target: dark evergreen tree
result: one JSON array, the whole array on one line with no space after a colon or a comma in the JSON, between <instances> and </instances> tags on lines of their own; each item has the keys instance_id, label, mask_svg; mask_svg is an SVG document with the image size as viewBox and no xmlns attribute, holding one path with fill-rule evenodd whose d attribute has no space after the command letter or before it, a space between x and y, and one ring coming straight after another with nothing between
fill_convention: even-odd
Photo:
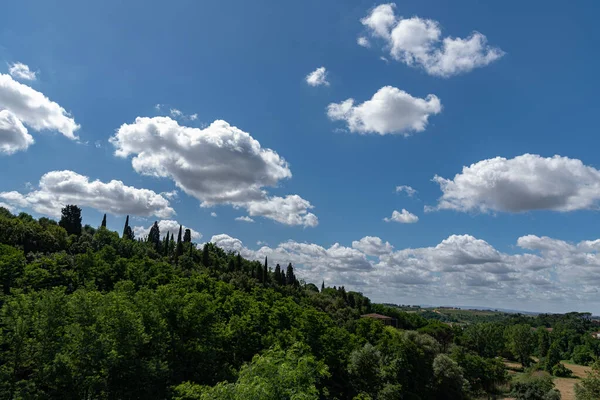
<instances>
[{"instance_id":1,"label":"dark evergreen tree","mask_svg":"<svg viewBox=\"0 0 600 400\"><path fill-rule=\"evenodd\" d=\"M82 230L81 208L75 205L66 205L61 211L61 218L58 224L65 229L69 235L80 235Z\"/></svg>"},{"instance_id":2,"label":"dark evergreen tree","mask_svg":"<svg viewBox=\"0 0 600 400\"><path fill-rule=\"evenodd\" d=\"M175 253L175 246L174 233L171 237L169 245L169 251L171 254Z\"/></svg>"},{"instance_id":3,"label":"dark evergreen tree","mask_svg":"<svg viewBox=\"0 0 600 400\"><path fill-rule=\"evenodd\" d=\"M289 263L287 269L286 278L286 284L289 285L294 285L295 283L295 278L293 270L293 267L291 263Z\"/></svg>"},{"instance_id":4,"label":"dark evergreen tree","mask_svg":"<svg viewBox=\"0 0 600 400\"><path fill-rule=\"evenodd\" d=\"M169 254L169 248L170 236L170 232L167 232L167 234L163 241L164 252L164 256L168 256Z\"/></svg>"},{"instance_id":5,"label":"dark evergreen tree","mask_svg":"<svg viewBox=\"0 0 600 400\"><path fill-rule=\"evenodd\" d=\"M160 231L157 220L155 221L149 232L148 238L147 241L151 243L153 243L155 248L158 249L160 245ZM128 227L128 222L126 222L126 227Z\"/></svg>"},{"instance_id":6,"label":"dark evergreen tree","mask_svg":"<svg viewBox=\"0 0 600 400\"><path fill-rule=\"evenodd\" d=\"M206 267L208 267L210 266L210 262L209 245L210 244L206 243L203 248L202 260L202 264Z\"/></svg>"},{"instance_id":7,"label":"dark evergreen tree","mask_svg":"<svg viewBox=\"0 0 600 400\"><path fill-rule=\"evenodd\" d=\"M191 230L189 229L185 229L185 232L183 238L183 242L186 243L191 243Z\"/></svg>"},{"instance_id":8,"label":"dark evergreen tree","mask_svg":"<svg viewBox=\"0 0 600 400\"><path fill-rule=\"evenodd\" d=\"M279 264L276 264L274 276L274 280L279 284L281 284L281 268Z\"/></svg>"},{"instance_id":9,"label":"dark evergreen tree","mask_svg":"<svg viewBox=\"0 0 600 400\"><path fill-rule=\"evenodd\" d=\"M286 275L284 271L282 269L280 277L281 280L280 283L281 285L285 285L286 283Z\"/></svg>"},{"instance_id":10,"label":"dark evergreen tree","mask_svg":"<svg viewBox=\"0 0 600 400\"><path fill-rule=\"evenodd\" d=\"M230 259L228 263L228 270L229 272L233 272L235 270L235 266L234 261L233 259Z\"/></svg>"},{"instance_id":11,"label":"dark evergreen tree","mask_svg":"<svg viewBox=\"0 0 600 400\"><path fill-rule=\"evenodd\" d=\"M129 225L129 214L128 216L127 214L122 236L124 238L128 237L127 236L127 232Z\"/></svg>"},{"instance_id":12,"label":"dark evergreen tree","mask_svg":"<svg viewBox=\"0 0 600 400\"><path fill-rule=\"evenodd\" d=\"M106 228L107 219L106 214L104 214L101 224L101 228L104 227L102 228Z\"/></svg>"},{"instance_id":13,"label":"dark evergreen tree","mask_svg":"<svg viewBox=\"0 0 600 400\"><path fill-rule=\"evenodd\" d=\"M268 261L266 256L265 258L265 262L263 268L262 279L263 277L263 282L266 283L268 282Z\"/></svg>"},{"instance_id":14,"label":"dark evergreen tree","mask_svg":"<svg viewBox=\"0 0 600 400\"><path fill-rule=\"evenodd\" d=\"M238 252L236 263L236 269L239 271L243 270L242 269L242 258L240 253Z\"/></svg>"},{"instance_id":15,"label":"dark evergreen tree","mask_svg":"<svg viewBox=\"0 0 600 400\"><path fill-rule=\"evenodd\" d=\"M182 225L180 225L179 233L178 234L176 252L176 257L178 257L183 254L183 250L182 233Z\"/></svg>"},{"instance_id":16,"label":"dark evergreen tree","mask_svg":"<svg viewBox=\"0 0 600 400\"><path fill-rule=\"evenodd\" d=\"M324 281L325 280L323 280L321 288L321 292L323 292L325 288Z\"/></svg>"},{"instance_id":17,"label":"dark evergreen tree","mask_svg":"<svg viewBox=\"0 0 600 400\"><path fill-rule=\"evenodd\" d=\"M130 240L135 240L135 236L133 231L131 227L129 226L127 226L125 230L125 234L124 238Z\"/></svg>"}]
</instances>

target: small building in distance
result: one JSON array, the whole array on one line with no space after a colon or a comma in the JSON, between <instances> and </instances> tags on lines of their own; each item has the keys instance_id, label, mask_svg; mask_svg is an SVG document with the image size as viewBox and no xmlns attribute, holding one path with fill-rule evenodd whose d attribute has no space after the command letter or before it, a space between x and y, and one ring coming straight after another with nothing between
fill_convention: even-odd
<instances>
[{"instance_id":1,"label":"small building in distance","mask_svg":"<svg viewBox=\"0 0 600 400\"><path fill-rule=\"evenodd\" d=\"M363 318L368 318L375 319L380 321L385 325L390 326L397 327L397 320L394 318L379 314L375 313L371 313L369 314L365 314L360 316Z\"/></svg>"},{"instance_id":2,"label":"small building in distance","mask_svg":"<svg viewBox=\"0 0 600 400\"><path fill-rule=\"evenodd\" d=\"M600 339L600 331L596 332L594 332L591 334L593 338L598 339Z\"/></svg>"}]
</instances>

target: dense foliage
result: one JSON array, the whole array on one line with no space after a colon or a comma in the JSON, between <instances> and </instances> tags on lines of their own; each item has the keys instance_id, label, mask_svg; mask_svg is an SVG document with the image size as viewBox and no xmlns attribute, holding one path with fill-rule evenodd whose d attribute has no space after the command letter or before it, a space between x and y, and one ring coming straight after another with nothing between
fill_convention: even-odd
<instances>
[{"instance_id":1,"label":"dense foliage","mask_svg":"<svg viewBox=\"0 0 600 400\"><path fill-rule=\"evenodd\" d=\"M559 318L515 316L506 321L451 325L385 305L373 304L362 294L335 287L316 286L299 280L291 263L285 267L244 259L238 254L226 252L210 243L196 249L189 230L180 229L177 235L162 236L156 223L143 239L135 239L127 217L122 234L107 230L105 217L99 229L81 225L81 210L75 206L66 206L59 223L46 218L35 219L23 213L16 216L0 207L0 399L165 399L461 399L496 393L509 379L501 357L516 359L527 365L534 354L553 371L562 359L576 358L590 363L599 353L600 348L588 333L591 322L576 313ZM366 313L378 313L395 318L397 327L385 326L377 319L361 318ZM584 382L580 391L595 389ZM543 326L555 327L550 334Z\"/></svg>"}]
</instances>

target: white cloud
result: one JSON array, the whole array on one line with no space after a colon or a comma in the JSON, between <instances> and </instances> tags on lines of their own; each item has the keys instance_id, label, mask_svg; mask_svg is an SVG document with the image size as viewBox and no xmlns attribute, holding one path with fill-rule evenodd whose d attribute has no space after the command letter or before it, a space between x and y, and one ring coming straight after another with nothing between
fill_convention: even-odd
<instances>
[{"instance_id":1,"label":"white cloud","mask_svg":"<svg viewBox=\"0 0 600 400\"><path fill-rule=\"evenodd\" d=\"M41 93L35 90L30 87L16 81L10 76L6 74L0 74L0 109L4 109L11 112L23 123L36 131L45 130L55 130L72 140L78 139L75 133L80 127L74 120L66 110L56 103L51 101Z\"/></svg>"},{"instance_id":2,"label":"white cloud","mask_svg":"<svg viewBox=\"0 0 600 400\"><path fill-rule=\"evenodd\" d=\"M291 172L286 161L273 150L262 148L259 142L243 131L221 120L217 120L204 129L181 126L169 117L142 118L138 117L133 124L123 124L109 141L116 147L115 154L120 157L133 156L132 165L139 174L172 179L180 189L200 200L203 207L207 207L217 204L226 204L247 209L250 216L263 216L288 225L315 226L318 222L317 217L308 211L313 207L309 202L296 195L281 197L270 197L264 188L277 185L280 181L291 177Z\"/></svg>"},{"instance_id":3,"label":"white cloud","mask_svg":"<svg viewBox=\"0 0 600 400\"><path fill-rule=\"evenodd\" d=\"M251 223L256 222L253 219L247 216L239 216L241 217L236 217L235 220L238 221L246 222Z\"/></svg>"},{"instance_id":4,"label":"white cloud","mask_svg":"<svg viewBox=\"0 0 600 400\"><path fill-rule=\"evenodd\" d=\"M402 209L401 213L396 210L393 211L391 218L384 218L384 221L389 222L393 221L396 222L407 224L414 223L418 222L419 218L415 215L409 212L405 209Z\"/></svg>"},{"instance_id":5,"label":"white cloud","mask_svg":"<svg viewBox=\"0 0 600 400\"><path fill-rule=\"evenodd\" d=\"M156 103L158 104L155 104L154 108L158 111L160 111L162 106L160 103Z\"/></svg>"},{"instance_id":6,"label":"white cloud","mask_svg":"<svg viewBox=\"0 0 600 400\"><path fill-rule=\"evenodd\" d=\"M357 39L357 44L363 47L368 48L371 46L370 42L367 37L362 36Z\"/></svg>"},{"instance_id":7,"label":"white cloud","mask_svg":"<svg viewBox=\"0 0 600 400\"><path fill-rule=\"evenodd\" d=\"M178 118L182 116L183 114L180 110L173 108L171 108L170 111L170 115L175 118Z\"/></svg>"},{"instance_id":8,"label":"white cloud","mask_svg":"<svg viewBox=\"0 0 600 400\"><path fill-rule=\"evenodd\" d=\"M215 212L211 212L211 217L217 217L217 213Z\"/></svg>"},{"instance_id":9,"label":"white cloud","mask_svg":"<svg viewBox=\"0 0 600 400\"><path fill-rule=\"evenodd\" d=\"M167 233L174 235L176 240L179 231L180 223L174 220L159 220L158 223L161 238L165 237ZM142 238L147 236L152 226L152 225L147 227L139 226L135 226L133 229L136 238ZM188 227L184 225L182 232L185 232L185 229L190 229L192 241L196 241L202 238L202 234L195 230Z\"/></svg>"},{"instance_id":10,"label":"white cloud","mask_svg":"<svg viewBox=\"0 0 600 400\"><path fill-rule=\"evenodd\" d=\"M41 214L56 216L60 216L61 208L68 204L74 204L84 207L88 207L118 215L128 214L142 216L154 215L160 218L169 217L175 213L168 200L151 190L126 186L123 182L115 180L105 183L98 180L90 181L88 177L76 173L72 171L66 170L62 171L51 171L42 176L39 183L39 189L23 194L15 191L9 192L0 192L0 199L20 208L29 208Z\"/></svg>"},{"instance_id":11,"label":"white cloud","mask_svg":"<svg viewBox=\"0 0 600 400\"><path fill-rule=\"evenodd\" d=\"M7 110L0 110L0 154L2 153L10 155L16 152L25 150L34 143L34 139L28 132L28 131L17 117L11 112Z\"/></svg>"},{"instance_id":12,"label":"white cloud","mask_svg":"<svg viewBox=\"0 0 600 400\"><path fill-rule=\"evenodd\" d=\"M414 132L419 132L425 130L429 116L440 113L442 109L441 101L434 95L430 94L424 99L414 97L402 90L387 85L378 90L371 99L355 106L355 100L351 98L339 103L331 103L328 107L327 114L332 121L345 121L350 132L367 133L377 133L381 135L390 134L401 134L408 136Z\"/></svg>"},{"instance_id":13,"label":"white cloud","mask_svg":"<svg viewBox=\"0 0 600 400\"><path fill-rule=\"evenodd\" d=\"M447 77L468 72L476 68L485 66L501 58L504 54L503 50L488 45L486 36L478 32L474 32L467 38L442 37L439 23L435 21L417 17L405 18L395 15L395 4L383 4L372 9L367 17L363 18L361 22L367 29L372 37L382 39L385 44L385 48L395 60L410 66L417 66L423 68L428 74L441 77Z\"/></svg>"},{"instance_id":14,"label":"white cloud","mask_svg":"<svg viewBox=\"0 0 600 400\"><path fill-rule=\"evenodd\" d=\"M388 242L383 242L381 238L377 237L367 236L357 241L352 241L352 247L363 252L368 255L374 256L378 256L391 253L394 247Z\"/></svg>"},{"instance_id":15,"label":"white cloud","mask_svg":"<svg viewBox=\"0 0 600 400\"><path fill-rule=\"evenodd\" d=\"M522 254L509 254L500 252L487 242L469 235L451 235L435 246L394 250L393 246L377 237L365 237L352 243L352 249L336 243L328 248L316 244L287 241L273 247L263 246L255 250L245 247L241 240L225 234L212 236L211 241L224 249L239 252L246 258L262 261L267 255L270 263L284 266L291 261L298 277L314 284L324 280L330 285L345 285L347 290L360 290L374 300L399 303L470 304L480 306L497 306L501 301L504 308L530 309L544 311L571 311L576 308L599 312L600 308L595 287L600 283L600 239L572 244L560 240L529 235L517 239L518 246L535 252ZM377 261L369 261L368 256L377 257Z\"/></svg>"},{"instance_id":16,"label":"white cloud","mask_svg":"<svg viewBox=\"0 0 600 400\"><path fill-rule=\"evenodd\" d=\"M161 192L160 195L170 200L173 200L178 198L178 192L177 190L173 190L171 191L165 192Z\"/></svg>"},{"instance_id":17,"label":"white cloud","mask_svg":"<svg viewBox=\"0 0 600 400\"><path fill-rule=\"evenodd\" d=\"M416 190L410 186L406 185L396 186L396 193L398 193L405 192L409 197L413 197L417 192L417 190Z\"/></svg>"},{"instance_id":18,"label":"white cloud","mask_svg":"<svg viewBox=\"0 0 600 400\"><path fill-rule=\"evenodd\" d=\"M329 83L327 80L327 71L325 67L320 67L306 76L306 80L307 84L314 87L324 85L329 87Z\"/></svg>"},{"instance_id":19,"label":"white cloud","mask_svg":"<svg viewBox=\"0 0 600 400\"><path fill-rule=\"evenodd\" d=\"M19 62L9 65L9 73L12 77L16 79L29 80L36 80L36 71L31 71L28 65Z\"/></svg>"},{"instance_id":20,"label":"white cloud","mask_svg":"<svg viewBox=\"0 0 600 400\"><path fill-rule=\"evenodd\" d=\"M197 120L198 118L198 114L196 113L192 114L189 117L190 120L193 121Z\"/></svg>"},{"instance_id":21,"label":"white cloud","mask_svg":"<svg viewBox=\"0 0 600 400\"><path fill-rule=\"evenodd\" d=\"M473 211L480 212L522 212L536 210L572 211L586 209L596 209L600 203L600 171L592 167L584 165L581 160L558 156L546 158L531 154L525 154L511 159L499 157L483 160L465 168L452 179L446 179L436 175L433 180L439 184L443 194L436 207L428 210L450 209L465 212Z\"/></svg>"}]
</instances>

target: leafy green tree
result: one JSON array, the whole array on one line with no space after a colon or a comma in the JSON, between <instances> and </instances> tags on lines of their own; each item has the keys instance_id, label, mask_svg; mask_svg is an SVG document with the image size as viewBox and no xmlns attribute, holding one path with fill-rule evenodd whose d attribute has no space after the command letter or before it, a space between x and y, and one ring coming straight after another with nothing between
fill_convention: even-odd
<instances>
[{"instance_id":1,"label":"leafy green tree","mask_svg":"<svg viewBox=\"0 0 600 400\"><path fill-rule=\"evenodd\" d=\"M504 349L506 341L504 332L504 328L501 324L493 323L477 323L468 326L462 333L459 343L469 349L486 358L492 358L500 355Z\"/></svg>"},{"instance_id":2,"label":"leafy green tree","mask_svg":"<svg viewBox=\"0 0 600 400\"><path fill-rule=\"evenodd\" d=\"M324 363L316 360L306 347L299 344L296 344L286 351L279 348L270 349L262 355L258 355L253 358L252 363L243 367L236 382L231 384L223 382L214 387L201 387L188 382L175 387L175 400L232 400L261 399L286 400L290 399L307 400L318 400L320 392L317 388L319 381L328 375L327 368Z\"/></svg>"},{"instance_id":3,"label":"leafy green tree","mask_svg":"<svg viewBox=\"0 0 600 400\"><path fill-rule=\"evenodd\" d=\"M66 205L61 211L61 218L59 222L59 226L63 227L69 235L80 235L82 230L82 225L81 208L75 205Z\"/></svg>"},{"instance_id":4,"label":"leafy green tree","mask_svg":"<svg viewBox=\"0 0 600 400\"><path fill-rule=\"evenodd\" d=\"M508 346L513 355L519 360L524 367L530 366L531 361L530 357L531 357L534 345L534 339L530 325L526 324L519 324L508 327L506 331L507 335Z\"/></svg>"},{"instance_id":5,"label":"leafy green tree","mask_svg":"<svg viewBox=\"0 0 600 400\"><path fill-rule=\"evenodd\" d=\"M434 394L434 399L445 400L457 400L466 398L465 388L467 383L463 376L462 370L457 363L445 354L438 354L433 362L434 381L435 385Z\"/></svg>"},{"instance_id":6,"label":"leafy green tree","mask_svg":"<svg viewBox=\"0 0 600 400\"><path fill-rule=\"evenodd\" d=\"M547 355L545 363L545 367L546 371L552 373L554 366L560 363L562 357L561 356L560 345L558 341L554 341L550 346Z\"/></svg>"},{"instance_id":7,"label":"leafy green tree","mask_svg":"<svg viewBox=\"0 0 600 400\"><path fill-rule=\"evenodd\" d=\"M101 224L101 227L106 228L107 221L106 214L104 214Z\"/></svg>"},{"instance_id":8,"label":"leafy green tree","mask_svg":"<svg viewBox=\"0 0 600 400\"><path fill-rule=\"evenodd\" d=\"M381 368L382 356L380 352L371 344L367 343L363 347L352 352L349 359L348 369L356 394L365 393L375 398L383 383Z\"/></svg>"},{"instance_id":9,"label":"leafy green tree","mask_svg":"<svg viewBox=\"0 0 600 400\"><path fill-rule=\"evenodd\" d=\"M554 389L554 384L551 377L548 375L531 375L527 374L514 379L511 385L511 395L517 400L561 400L560 392Z\"/></svg>"},{"instance_id":10,"label":"leafy green tree","mask_svg":"<svg viewBox=\"0 0 600 400\"><path fill-rule=\"evenodd\" d=\"M538 351L538 356L543 358L546 357L550 346L550 336L548 332L545 327L541 327L537 329L538 342L538 346L537 353Z\"/></svg>"},{"instance_id":11,"label":"leafy green tree","mask_svg":"<svg viewBox=\"0 0 600 400\"><path fill-rule=\"evenodd\" d=\"M581 379L581 381L575 385L575 396L576 400L595 400L600 399L600 360L596 360L592 367L592 371L588 373L587 377Z\"/></svg>"}]
</instances>

